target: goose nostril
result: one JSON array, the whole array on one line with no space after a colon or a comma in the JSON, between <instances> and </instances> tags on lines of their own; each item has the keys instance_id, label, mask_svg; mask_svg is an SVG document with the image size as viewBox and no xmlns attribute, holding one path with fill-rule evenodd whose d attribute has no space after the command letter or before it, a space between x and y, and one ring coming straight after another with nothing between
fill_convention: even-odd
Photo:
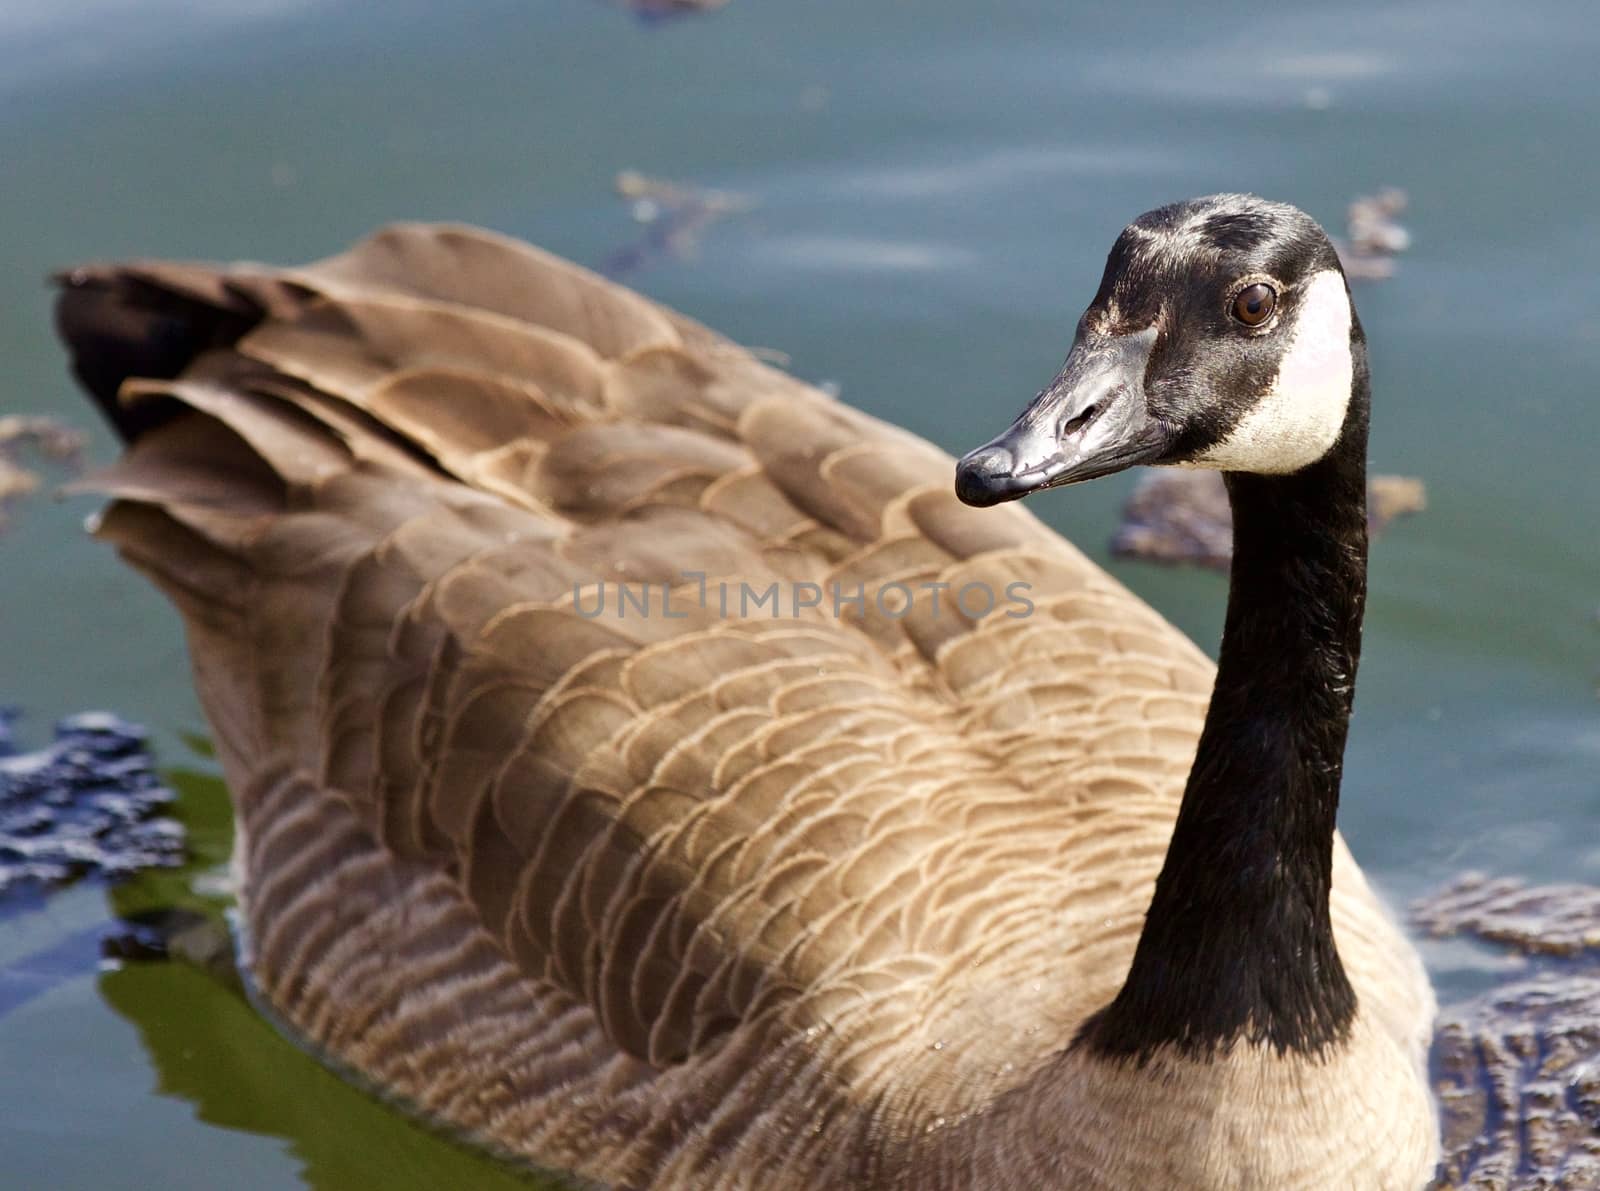
<instances>
[{"instance_id":1,"label":"goose nostril","mask_svg":"<svg viewBox=\"0 0 1600 1191\"><path fill-rule=\"evenodd\" d=\"M1060 437L1067 437L1082 429L1090 423L1099 413L1099 406L1092 403L1077 415L1063 424L1060 433Z\"/></svg>"}]
</instances>

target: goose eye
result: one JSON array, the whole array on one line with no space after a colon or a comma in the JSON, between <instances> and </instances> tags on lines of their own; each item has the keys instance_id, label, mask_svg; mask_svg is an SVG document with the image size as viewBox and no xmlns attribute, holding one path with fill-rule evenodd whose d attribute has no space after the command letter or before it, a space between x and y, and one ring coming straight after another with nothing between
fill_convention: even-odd
<instances>
[{"instance_id":1,"label":"goose eye","mask_svg":"<svg viewBox=\"0 0 1600 1191\"><path fill-rule=\"evenodd\" d=\"M1277 295L1272 287L1262 283L1255 283L1244 288L1235 296L1232 308L1233 316L1240 322L1247 326L1254 327L1262 325L1272 314L1275 308Z\"/></svg>"}]
</instances>

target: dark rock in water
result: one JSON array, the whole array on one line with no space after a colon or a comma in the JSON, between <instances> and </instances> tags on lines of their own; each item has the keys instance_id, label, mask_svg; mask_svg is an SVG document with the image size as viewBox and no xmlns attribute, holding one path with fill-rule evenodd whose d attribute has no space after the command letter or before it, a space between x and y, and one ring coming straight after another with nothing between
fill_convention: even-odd
<instances>
[{"instance_id":1,"label":"dark rock in water","mask_svg":"<svg viewBox=\"0 0 1600 1191\"><path fill-rule=\"evenodd\" d=\"M1441 1113L1445 1155L1434 1188L1515 1191L1552 1188L1600 1188L1600 889L1574 885L1537 887L1470 874L1413 907L1416 921L1434 935L1468 934L1517 949L1539 970L1529 978L1441 1012L1430 1061Z\"/></svg>"},{"instance_id":2,"label":"dark rock in water","mask_svg":"<svg viewBox=\"0 0 1600 1191\"><path fill-rule=\"evenodd\" d=\"M1493 878L1470 872L1413 907L1413 918L1420 926L1439 937L1465 933L1530 954L1590 958L1600 967L1600 888L1574 884L1531 887L1514 878Z\"/></svg>"},{"instance_id":3,"label":"dark rock in water","mask_svg":"<svg viewBox=\"0 0 1600 1191\"><path fill-rule=\"evenodd\" d=\"M1142 480L1123 509L1123 521L1110 542L1113 555L1170 563L1186 563L1226 570L1232 557L1231 514L1221 473L1208 470L1155 470ZM1394 519L1422 510L1426 504L1423 482L1415 478L1377 475L1370 478L1368 492L1369 531L1376 535Z\"/></svg>"},{"instance_id":4,"label":"dark rock in water","mask_svg":"<svg viewBox=\"0 0 1600 1191\"><path fill-rule=\"evenodd\" d=\"M1445 1156L1435 1187L1485 1189L1600 1188L1600 977L1549 977L1509 987L1441 1015L1431 1058L1434 1086L1440 1104Z\"/></svg>"},{"instance_id":5,"label":"dark rock in water","mask_svg":"<svg viewBox=\"0 0 1600 1191\"><path fill-rule=\"evenodd\" d=\"M57 724L54 743L31 753L16 752L10 729L16 713L0 711L0 900L26 886L58 884L93 875L115 880L144 868L178 866L185 858L184 833L180 824L162 814L175 797L156 772L143 728L102 712L72 716Z\"/></svg>"},{"instance_id":6,"label":"dark rock in water","mask_svg":"<svg viewBox=\"0 0 1600 1191\"><path fill-rule=\"evenodd\" d=\"M1220 473L1205 471L1154 471L1141 480L1124 507L1123 520L1109 544L1113 555L1170 563L1188 563L1226 569L1231 558L1232 544L1231 512Z\"/></svg>"}]
</instances>

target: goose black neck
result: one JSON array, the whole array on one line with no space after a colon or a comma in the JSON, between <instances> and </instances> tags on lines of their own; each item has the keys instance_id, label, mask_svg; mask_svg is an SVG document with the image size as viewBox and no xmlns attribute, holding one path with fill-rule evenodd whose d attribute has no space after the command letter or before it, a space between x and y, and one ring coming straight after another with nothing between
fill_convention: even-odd
<instances>
[{"instance_id":1,"label":"goose black neck","mask_svg":"<svg viewBox=\"0 0 1600 1191\"><path fill-rule=\"evenodd\" d=\"M1173 835L1128 979L1115 1001L1086 1024L1078 1041L1099 1054L1147 1059L1162 1046L1192 1055L1214 1055L1242 1039L1286 1053L1319 1054L1346 1038L1357 1004L1335 947L1329 905L1335 820L1359 650L1366 580L1365 453L1370 402L1364 344L1356 327L1353 392L1340 439L1323 460L1290 476L1226 475L1235 525L1230 593L1214 691Z\"/></svg>"}]
</instances>

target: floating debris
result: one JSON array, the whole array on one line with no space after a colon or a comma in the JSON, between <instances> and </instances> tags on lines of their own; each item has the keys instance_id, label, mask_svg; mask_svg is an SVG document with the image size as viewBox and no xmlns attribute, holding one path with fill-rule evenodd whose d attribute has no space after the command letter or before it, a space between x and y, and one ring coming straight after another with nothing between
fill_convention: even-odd
<instances>
[{"instance_id":1,"label":"floating debris","mask_svg":"<svg viewBox=\"0 0 1600 1191\"><path fill-rule=\"evenodd\" d=\"M1444 1146L1436 1190L1467 1188L1503 1191L1600 1187L1600 889L1578 885L1528 886L1519 881L1469 874L1412 907L1415 921L1434 936L1465 934L1517 949L1536 970L1533 976L1441 1013L1436 1029L1431 1062L1434 1087L1439 1100Z\"/></svg>"},{"instance_id":2,"label":"floating debris","mask_svg":"<svg viewBox=\"0 0 1600 1191\"><path fill-rule=\"evenodd\" d=\"M651 178L636 171L624 170L615 177L616 193L631 202L632 217L647 229L639 240L612 253L601 266L601 272L614 279L639 271L655 257L692 258L705 229L720 219L754 210L753 200L739 194Z\"/></svg>"},{"instance_id":3,"label":"floating debris","mask_svg":"<svg viewBox=\"0 0 1600 1191\"><path fill-rule=\"evenodd\" d=\"M86 713L66 718L56 726L54 743L31 753L16 753L9 734L15 712L0 712L0 901L20 888L57 885L93 875L116 881L148 867L177 867L186 857L182 825L162 814L176 797L156 772L143 728L106 713Z\"/></svg>"},{"instance_id":4,"label":"floating debris","mask_svg":"<svg viewBox=\"0 0 1600 1191\"><path fill-rule=\"evenodd\" d=\"M657 22L714 10L724 6L729 0L612 0L647 22Z\"/></svg>"},{"instance_id":5,"label":"floating debris","mask_svg":"<svg viewBox=\"0 0 1600 1191\"><path fill-rule=\"evenodd\" d=\"M1177 564L1184 563L1226 570L1233 554L1231 513L1221 473L1208 470L1153 470L1140 482L1124 507L1122 522L1109 544L1114 556ZM1426 504L1424 484L1417 478L1379 475L1370 477L1368 491L1369 531L1375 535L1396 518L1423 510Z\"/></svg>"},{"instance_id":6,"label":"floating debris","mask_svg":"<svg viewBox=\"0 0 1600 1191\"><path fill-rule=\"evenodd\" d=\"M102 960L118 964L171 961L183 962L207 972L224 983L233 986L239 986L233 940L224 919L183 907L162 907L117 919L113 929L99 936L99 949Z\"/></svg>"},{"instance_id":7,"label":"floating debris","mask_svg":"<svg viewBox=\"0 0 1600 1191\"><path fill-rule=\"evenodd\" d=\"M1395 268L1394 257L1408 249L1411 242L1410 233L1395 220L1408 204L1408 197L1404 189L1386 187L1374 195L1356 197L1347 207L1347 237L1342 240L1335 238L1334 242L1349 280L1383 280L1393 276Z\"/></svg>"},{"instance_id":8,"label":"floating debris","mask_svg":"<svg viewBox=\"0 0 1600 1191\"><path fill-rule=\"evenodd\" d=\"M1368 490L1368 513L1369 531L1374 534L1382 531L1395 519L1424 511L1427 505L1425 484L1420 478L1379 474L1369 477Z\"/></svg>"},{"instance_id":9,"label":"floating debris","mask_svg":"<svg viewBox=\"0 0 1600 1191\"><path fill-rule=\"evenodd\" d=\"M7 527L7 505L37 489L40 481L36 472L22 466L16 459L21 448L29 447L48 460L76 467L81 456L83 437L81 433L49 418L36 416L4 415L0 417L0 533Z\"/></svg>"}]
</instances>

